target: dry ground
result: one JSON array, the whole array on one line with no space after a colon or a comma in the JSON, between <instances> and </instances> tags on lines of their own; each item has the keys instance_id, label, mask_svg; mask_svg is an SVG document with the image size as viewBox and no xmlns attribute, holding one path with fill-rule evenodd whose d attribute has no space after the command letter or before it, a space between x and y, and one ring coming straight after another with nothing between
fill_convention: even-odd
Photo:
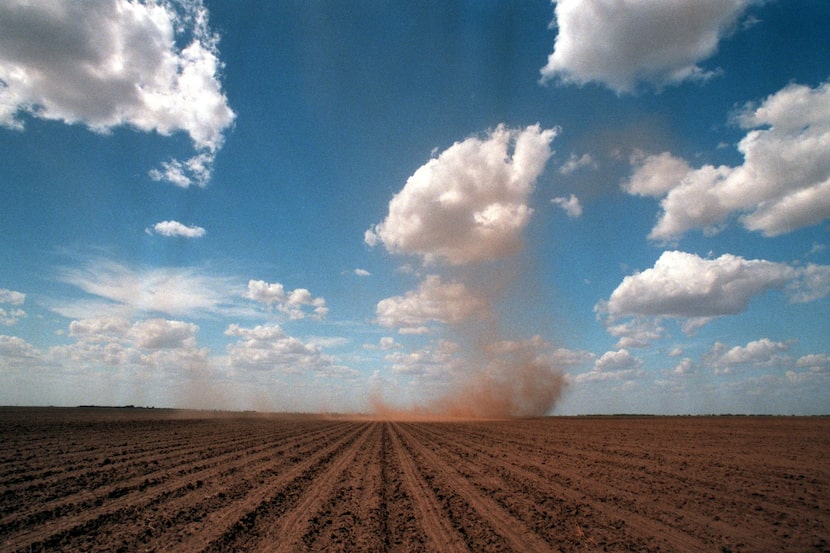
<instances>
[{"instance_id":1,"label":"dry ground","mask_svg":"<svg viewBox=\"0 0 830 553\"><path fill-rule=\"evenodd\" d=\"M0 549L4 551L525 551L830 551L830 418L726 417L589 417L477 422L410 422L245 414L228 415L141 409L1 409L0 414Z\"/></svg>"}]
</instances>

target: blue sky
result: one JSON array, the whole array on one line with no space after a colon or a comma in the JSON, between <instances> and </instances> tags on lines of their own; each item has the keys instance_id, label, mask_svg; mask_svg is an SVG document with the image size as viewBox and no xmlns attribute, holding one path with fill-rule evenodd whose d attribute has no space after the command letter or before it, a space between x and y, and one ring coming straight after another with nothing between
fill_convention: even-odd
<instances>
[{"instance_id":1,"label":"blue sky","mask_svg":"<svg viewBox=\"0 0 830 553\"><path fill-rule=\"evenodd\" d=\"M0 405L128 404L229 409L332 411L411 408L467 415L621 413L826 413L830 400L830 241L830 28L830 5L823 1L675 0L520 2L136 2L100 0L88 3L4 2L0 15Z\"/></svg>"}]
</instances>

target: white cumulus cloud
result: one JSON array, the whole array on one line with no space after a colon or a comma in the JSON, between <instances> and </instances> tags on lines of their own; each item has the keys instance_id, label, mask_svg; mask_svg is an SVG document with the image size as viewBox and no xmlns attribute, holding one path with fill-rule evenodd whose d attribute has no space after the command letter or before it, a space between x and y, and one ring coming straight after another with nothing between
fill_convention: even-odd
<instances>
[{"instance_id":1,"label":"white cumulus cloud","mask_svg":"<svg viewBox=\"0 0 830 553\"><path fill-rule=\"evenodd\" d=\"M578 374L574 379L577 383L581 383L594 381L617 380L628 380L641 377L646 373L642 368L643 363L642 360L634 356L626 349L621 349L614 351L608 351L595 361L594 367L588 372Z\"/></svg>"},{"instance_id":2,"label":"white cumulus cloud","mask_svg":"<svg viewBox=\"0 0 830 553\"><path fill-rule=\"evenodd\" d=\"M581 156L576 156L576 154L572 154L566 162L559 168L559 173L566 176L571 174L580 169L587 167L597 168L597 164L590 154L586 153Z\"/></svg>"},{"instance_id":3,"label":"white cumulus cloud","mask_svg":"<svg viewBox=\"0 0 830 553\"><path fill-rule=\"evenodd\" d=\"M538 124L521 130L509 129L500 125L484 138L472 137L456 143L418 169L407 181L403 189L390 200L387 218L366 232L364 241L371 246L382 243L389 252L421 256L427 263L441 261L456 265L499 259L517 252L522 248L521 234L532 214L528 199L552 152L550 146L557 130L542 130Z\"/></svg>"},{"instance_id":4,"label":"white cumulus cloud","mask_svg":"<svg viewBox=\"0 0 830 553\"><path fill-rule=\"evenodd\" d=\"M327 315L328 311L324 297L313 297L307 289L301 288L288 292L281 283L270 283L260 280L250 280L244 297L273 307L278 311L287 315L292 319L304 319L310 310L312 318L321 319Z\"/></svg>"},{"instance_id":5,"label":"white cumulus cloud","mask_svg":"<svg viewBox=\"0 0 830 553\"><path fill-rule=\"evenodd\" d=\"M730 254L711 259L680 251L667 251L662 253L652 268L625 277L608 299L598 303L594 309L601 315L607 315L606 324L610 334L621 337L620 345L635 347L645 345L663 334L659 319L665 317L684 319L683 331L691 333L714 318L744 312L753 298L769 290L783 289L792 303L814 301L830 294L830 267L814 265L802 267L763 260L750 260ZM625 317L633 318L626 322L618 322Z\"/></svg>"},{"instance_id":6,"label":"white cumulus cloud","mask_svg":"<svg viewBox=\"0 0 830 553\"><path fill-rule=\"evenodd\" d=\"M569 218L578 218L582 215L583 209L577 197L572 193L569 197L556 197L551 200L552 204L558 205L563 209Z\"/></svg>"},{"instance_id":7,"label":"white cumulus cloud","mask_svg":"<svg viewBox=\"0 0 830 553\"><path fill-rule=\"evenodd\" d=\"M23 293L3 288L4 289L0 289L0 303L5 303L13 305L22 305L25 301L26 295Z\"/></svg>"},{"instance_id":8,"label":"white cumulus cloud","mask_svg":"<svg viewBox=\"0 0 830 553\"><path fill-rule=\"evenodd\" d=\"M761 232L764 236L775 236L820 223L830 217L830 157L826 154L830 141L830 83L826 82L815 88L792 84L770 96L758 105L745 107L735 120L748 132L737 146L744 158L743 164L735 167L706 165L694 169L684 160L667 153L635 159L633 175L622 187L631 194L661 198L661 215L648 237L654 240L673 240L693 229L702 229L708 234L717 233L735 213L746 230Z\"/></svg>"},{"instance_id":9,"label":"white cumulus cloud","mask_svg":"<svg viewBox=\"0 0 830 553\"><path fill-rule=\"evenodd\" d=\"M96 132L107 132L115 127L126 126L167 135L180 131L189 135L199 153L185 162L170 160L164 171L154 171L153 178L168 178L180 186L191 183L203 185L209 180L214 155L222 146L225 131L235 118L220 84L221 65L217 47L218 37L208 29L208 12L199 0L163 3L120 0L94 0L82 2L61 2L11 0L0 4L0 119L0 125L22 130L25 123L24 115L71 124L82 124Z\"/></svg>"},{"instance_id":10,"label":"white cumulus cloud","mask_svg":"<svg viewBox=\"0 0 830 553\"><path fill-rule=\"evenodd\" d=\"M287 334L277 325L261 325L251 328L242 327L237 324L231 324L226 328L225 335L238 338L236 342L228 345L228 363L235 369L267 371L284 374L296 374L310 371L326 376L348 376L354 374L353 370L336 364L333 358L323 353L320 347L314 344L308 343Z\"/></svg>"},{"instance_id":11,"label":"white cumulus cloud","mask_svg":"<svg viewBox=\"0 0 830 553\"><path fill-rule=\"evenodd\" d=\"M203 237L206 233L204 228L197 226L187 226L175 220L157 222L152 228L152 230L148 229L148 232L157 234L168 237L173 237L196 238Z\"/></svg>"},{"instance_id":12,"label":"white cumulus cloud","mask_svg":"<svg viewBox=\"0 0 830 553\"><path fill-rule=\"evenodd\" d=\"M22 309L17 307L12 307L8 309L0 307L0 324L7 326L12 326L16 324L19 319L27 316L26 312ZM0 291L0 304L8 304L12 306L17 306L22 305L25 301L26 295L20 292L2 288Z\"/></svg>"},{"instance_id":13,"label":"white cumulus cloud","mask_svg":"<svg viewBox=\"0 0 830 553\"><path fill-rule=\"evenodd\" d=\"M614 290L604 307L612 316L633 315L687 317L712 317L739 313L745 310L752 298L767 290L784 287L796 272L789 265L762 260L749 260L730 254L725 254L715 259L706 259L693 254L677 251L665 251L656 261L654 267L624 278L620 285Z\"/></svg>"},{"instance_id":14,"label":"white cumulus cloud","mask_svg":"<svg viewBox=\"0 0 830 553\"><path fill-rule=\"evenodd\" d=\"M748 366L761 367L770 366L778 361L780 353L789 350L790 342L773 341L768 338L763 338L749 342L746 346L737 346L730 348L721 342L717 342L712 349L703 357L706 363L720 373L729 373L735 368L741 366Z\"/></svg>"},{"instance_id":15,"label":"white cumulus cloud","mask_svg":"<svg viewBox=\"0 0 830 553\"><path fill-rule=\"evenodd\" d=\"M488 316L488 305L471 293L463 283L456 281L444 283L438 275L428 275L419 286L417 290L410 291L402 296L395 296L381 300L376 307L377 322L384 327L399 327L403 329L420 329L432 321L447 324L458 324L475 316L484 317Z\"/></svg>"},{"instance_id":16,"label":"white cumulus cloud","mask_svg":"<svg viewBox=\"0 0 830 553\"><path fill-rule=\"evenodd\" d=\"M541 72L543 81L555 80L581 85L591 82L601 83L618 93L634 92L641 81L658 87L711 76L712 72L697 65L715 53L719 42L732 28L751 0L555 0L555 18L552 26L558 29L554 48Z\"/></svg>"}]
</instances>

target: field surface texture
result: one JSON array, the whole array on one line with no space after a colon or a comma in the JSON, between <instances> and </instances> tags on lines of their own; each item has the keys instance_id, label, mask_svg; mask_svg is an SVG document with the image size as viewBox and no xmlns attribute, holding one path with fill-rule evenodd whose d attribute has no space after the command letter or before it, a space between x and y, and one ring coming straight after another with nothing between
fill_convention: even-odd
<instances>
[{"instance_id":1,"label":"field surface texture","mask_svg":"<svg viewBox=\"0 0 830 553\"><path fill-rule=\"evenodd\" d=\"M476 422L380 421L307 416L223 415L147 409L4 409L0 409L0 551L19 551L475 551L753 551L830 551L830 418L726 417L588 417Z\"/></svg>"}]
</instances>

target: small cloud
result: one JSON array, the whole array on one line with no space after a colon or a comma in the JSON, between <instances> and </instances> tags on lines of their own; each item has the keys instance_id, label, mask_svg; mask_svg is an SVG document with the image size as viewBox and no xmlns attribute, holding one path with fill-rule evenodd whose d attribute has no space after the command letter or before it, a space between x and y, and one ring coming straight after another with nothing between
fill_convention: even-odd
<instances>
[{"instance_id":1,"label":"small cloud","mask_svg":"<svg viewBox=\"0 0 830 553\"><path fill-rule=\"evenodd\" d=\"M587 167L595 168L598 166L590 154L587 153L578 158L575 154L571 154L570 158L560 167L559 172L561 175L566 176L582 168Z\"/></svg>"},{"instance_id":2,"label":"small cloud","mask_svg":"<svg viewBox=\"0 0 830 553\"><path fill-rule=\"evenodd\" d=\"M679 376L691 374L695 372L694 364L690 358L684 358L672 371L674 374Z\"/></svg>"},{"instance_id":3,"label":"small cloud","mask_svg":"<svg viewBox=\"0 0 830 553\"><path fill-rule=\"evenodd\" d=\"M164 221L157 223L150 229L145 229L146 234L157 234L162 236L171 237L198 238L202 237L207 233L204 228L197 226L187 226L179 222L170 220L172 221Z\"/></svg>"},{"instance_id":4,"label":"small cloud","mask_svg":"<svg viewBox=\"0 0 830 553\"><path fill-rule=\"evenodd\" d=\"M583 209L578 198L572 194L568 198L562 197L552 198L551 203L558 205L564 210L569 218L578 218L582 215Z\"/></svg>"},{"instance_id":5,"label":"small cloud","mask_svg":"<svg viewBox=\"0 0 830 553\"><path fill-rule=\"evenodd\" d=\"M372 276L370 272L364 269L360 268L356 268L355 270L354 268L354 274L361 277L365 277Z\"/></svg>"},{"instance_id":6,"label":"small cloud","mask_svg":"<svg viewBox=\"0 0 830 553\"><path fill-rule=\"evenodd\" d=\"M0 303L7 303L13 305L22 305L25 301L26 295L23 293L3 288L4 289L0 289Z\"/></svg>"},{"instance_id":7,"label":"small cloud","mask_svg":"<svg viewBox=\"0 0 830 553\"><path fill-rule=\"evenodd\" d=\"M272 306L278 311L287 315L293 320L304 319L311 311L311 318L319 320L325 318L328 312L325 299L321 297L313 297L308 289L300 288L288 292L280 282L270 283L260 280L250 280L246 291L242 297L267 305Z\"/></svg>"},{"instance_id":8,"label":"small cloud","mask_svg":"<svg viewBox=\"0 0 830 553\"><path fill-rule=\"evenodd\" d=\"M161 163L161 169L153 169L149 172L149 176L156 181L166 181L181 188L187 188L192 185L196 185L202 188L206 186L212 174L215 152L203 152L183 161L173 159Z\"/></svg>"},{"instance_id":9,"label":"small cloud","mask_svg":"<svg viewBox=\"0 0 830 553\"><path fill-rule=\"evenodd\" d=\"M363 344L364 349L370 350L372 351L376 350L387 351L394 349L399 349L403 347L403 345L395 341L395 338L390 336L387 336L380 338L380 339L378 344Z\"/></svg>"},{"instance_id":10,"label":"small cloud","mask_svg":"<svg viewBox=\"0 0 830 553\"><path fill-rule=\"evenodd\" d=\"M22 309L16 308L5 309L0 306L0 324L7 326L12 326L16 324L19 319L27 316L26 312ZM3 288L0 291L0 304L8 304L12 306L18 306L24 304L26 295L23 293Z\"/></svg>"}]
</instances>

